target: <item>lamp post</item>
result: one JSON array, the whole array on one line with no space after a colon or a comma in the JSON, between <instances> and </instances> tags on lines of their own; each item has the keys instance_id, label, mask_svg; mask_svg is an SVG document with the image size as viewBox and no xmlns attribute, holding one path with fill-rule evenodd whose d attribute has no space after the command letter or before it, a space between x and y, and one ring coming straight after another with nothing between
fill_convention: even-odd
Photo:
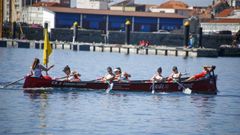
<instances>
[{"instance_id":1,"label":"lamp post","mask_svg":"<svg viewBox=\"0 0 240 135\"><path fill-rule=\"evenodd\" d=\"M128 20L126 20L125 25L125 44L129 44L130 42L130 32L131 22Z\"/></svg>"},{"instance_id":2,"label":"lamp post","mask_svg":"<svg viewBox=\"0 0 240 135\"><path fill-rule=\"evenodd\" d=\"M184 47L187 47L188 46L189 38L189 29L190 25L189 21L186 21L184 24Z\"/></svg>"}]
</instances>

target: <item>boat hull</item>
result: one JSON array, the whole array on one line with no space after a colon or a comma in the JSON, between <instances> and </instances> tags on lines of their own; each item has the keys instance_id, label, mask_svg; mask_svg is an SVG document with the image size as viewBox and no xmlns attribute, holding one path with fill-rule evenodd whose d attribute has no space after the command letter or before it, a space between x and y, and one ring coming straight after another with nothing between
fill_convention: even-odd
<instances>
[{"instance_id":1,"label":"boat hull","mask_svg":"<svg viewBox=\"0 0 240 135\"><path fill-rule=\"evenodd\" d=\"M24 83L23 87L26 91L30 91L32 87L33 88L45 88L49 87L64 88L70 88L89 89L100 90L107 89L110 85L107 83L91 81L72 82L64 81L53 80L49 80L42 78L36 78L28 76L27 76ZM179 86L179 84L175 83L157 83L153 84L148 81L142 81L120 82L114 82L114 84L112 90L129 91L142 91L151 92L154 87L155 92L179 92L183 91L183 87ZM181 84L187 88L190 88L192 91L192 93L213 94L217 94L217 90L216 83L217 76L215 76L210 78L196 81L188 82L182 82Z\"/></svg>"}]
</instances>

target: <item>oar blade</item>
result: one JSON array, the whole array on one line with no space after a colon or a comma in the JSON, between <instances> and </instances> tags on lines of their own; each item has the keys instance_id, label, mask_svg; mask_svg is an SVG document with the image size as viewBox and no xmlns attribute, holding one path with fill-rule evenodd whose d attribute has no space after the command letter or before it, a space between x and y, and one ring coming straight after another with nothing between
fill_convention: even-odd
<instances>
[{"instance_id":1,"label":"oar blade","mask_svg":"<svg viewBox=\"0 0 240 135\"><path fill-rule=\"evenodd\" d=\"M153 83L151 87L152 89L152 94L156 93L155 92L155 82L153 80Z\"/></svg>"},{"instance_id":2,"label":"oar blade","mask_svg":"<svg viewBox=\"0 0 240 135\"><path fill-rule=\"evenodd\" d=\"M192 90L188 88L187 88L183 90L183 93L187 94L191 94L192 92Z\"/></svg>"},{"instance_id":3,"label":"oar blade","mask_svg":"<svg viewBox=\"0 0 240 135\"><path fill-rule=\"evenodd\" d=\"M154 88L152 91L152 94L156 93L155 92Z\"/></svg>"},{"instance_id":4,"label":"oar blade","mask_svg":"<svg viewBox=\"0 0 240 135\"><path fill-rule=\"evenodd\" d=\"M106 89L106 93L108 93L112 90L113 86L113 83L111 83L110 85L109 83L109 87Z\"/></svg>"}]
</instances>

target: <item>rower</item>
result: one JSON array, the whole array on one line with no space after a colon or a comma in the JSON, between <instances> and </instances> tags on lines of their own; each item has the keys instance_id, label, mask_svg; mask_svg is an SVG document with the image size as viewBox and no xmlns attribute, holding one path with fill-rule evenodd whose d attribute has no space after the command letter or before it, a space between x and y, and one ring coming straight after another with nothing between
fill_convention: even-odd
<instances>
[{"instance_id":1,"label":"rower","mask_svg":"<svg viewBox=\"0 0 240 135\"><path fill-rule=\"evenodd\" d=\"M158 82L156 83L163 82L164 78L162 76L162 69L160 66L157 70L157 72L150 80L153 82Z\"/></svg>"},{"instance_id":2,"label":"rower","mask_svg":"<svg viewBox=\"0 0 240 135\"><path fill-rule=\"evenodd\" d=\"M77 82L80 82L81 81L80 78L81 75L76 71L71 71L70 67L68 65L64 67L63 71L66 75L66 76L62 78L67 78L63 81Z\"/></svg>"},{"instance_id":3,"label":"rower","mask_svg":"<svg viewBox=\"0 0 240 135\"><path fill-rule=\"evenodd\" d=\"M127 82L131 81L129 80L129 76L130 77L132 76L126 72L122 72L121 68L119 67L118 67L114 69L115 76L114 81Z\"/></svg>"},{"instance_id":4,"label":"rower","mask_svg":"<svg viewBox=\"0 0 240 135\"><path fill-rule=\"evenodd\" d=\"M186 82L198 80L204 78L208 78L212 75L210 74L215 68L215 66L209 66L205 65L207 66L203 66L203 71L200 73L190 77L184 81L186 81Z\"/></svg>"},{"instance_id":5,"label":"rower","mask_svg":"<svg viewBox=\"0 0 240 135\"><path fill-rule=\"evenodd\" d=\"M107 69L107 74L99 80L101 80L101 81L106 83L107 82L112 82L113 81L115 76L112 71L112 69L113 68L109 67Z\"/></svg>"},{"instance_id":6,"label":"rower","mask_svg":"<svg viewBox=\"0 0 240 135\"><path fill-rule=\"evenodd\" d=\"M31 75L34 77L38 78L42 78L42 77L46 79L52 79L48 76L44 76L42 75L42 71L48 71L55 66L53 65L48 68L47 68L40 64L40 60L37 58L35 58L33 63L31 67Z\"/></svg>"},{"instance_id":7,"label":"rower","mask_svg":"<svg viewBox=\"0 0 240 135\"><path fill-rule=\"evenodd\" d=\"M179 82L181 77L181 71L180 73L175 65L174 67L173 65L172 72L167 79L168 82Z\"/></svg>"}]
</instances>

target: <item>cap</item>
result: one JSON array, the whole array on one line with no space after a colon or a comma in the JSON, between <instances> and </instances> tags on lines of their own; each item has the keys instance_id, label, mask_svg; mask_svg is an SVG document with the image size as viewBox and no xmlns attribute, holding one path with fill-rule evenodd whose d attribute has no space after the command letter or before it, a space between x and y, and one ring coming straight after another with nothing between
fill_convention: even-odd
<instances>
[{"instance_id":1,"label":"cap","mask_svg":"<svg viewBox=\"0 0 240 135\"><path fill-rule=\"evenodd\" d=\"M118 68L115 68L113 71L115 72L120 71Z\"/></svg>"}]
</instances>

